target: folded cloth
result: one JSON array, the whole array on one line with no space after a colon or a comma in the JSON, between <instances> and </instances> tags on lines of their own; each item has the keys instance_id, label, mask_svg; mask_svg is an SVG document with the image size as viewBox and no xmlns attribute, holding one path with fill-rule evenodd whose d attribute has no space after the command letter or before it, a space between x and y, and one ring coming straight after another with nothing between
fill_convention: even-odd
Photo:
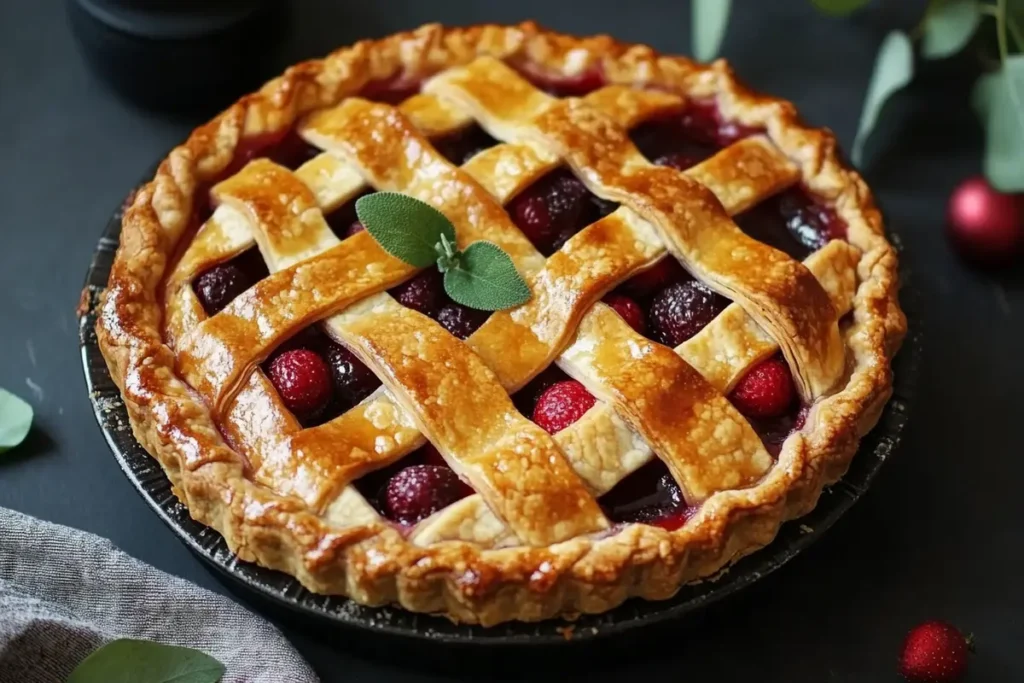
<instances>
[{"instance_id":1,"label":"folded cloth","mask_svg":"<svg viewBox=\"0 0 1024 683\"><path fill-rule=\"evenodd\" d=\"M224 664L227 670L222 683L317 683L317 677L279 631L265 621L226 598L158 570L123 553L102 537L42 521L0 507L0 683L62 683L81 661L104 643L120 638L142 639L202 650Z\"/></svg>"}]
</instances>

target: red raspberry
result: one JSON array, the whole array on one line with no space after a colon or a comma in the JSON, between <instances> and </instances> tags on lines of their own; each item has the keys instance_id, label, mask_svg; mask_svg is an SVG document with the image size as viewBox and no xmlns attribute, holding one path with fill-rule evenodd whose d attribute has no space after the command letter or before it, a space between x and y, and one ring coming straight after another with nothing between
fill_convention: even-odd
<instances>
[{"instance_id":1,"label":"red raspberry","mask_svg":"<svg viewBox=\"0 0 1024 683\"><path fill-rule=\"evenodd\" d=\"M796 394L790 370L782 358L771 358L754 367L740 381L734 389L730 398L739 411L749 417L761 418L776 417L786 412L792 404Z\"/></svg>"},{"instance_id":2,"label":"red raspberry","mask_svg":"<svg viewBox=\"0 0 1024 683\"><path fill-rule=\"evenodd\" d=\"M970 643L953 625L939 621L928 621L912 629L904 642L899 662L899 672L906 680L919 683L954 683L961 680L966 672Z\"/></svg>"},{"instance_id":3,"label":"red raspberry","mask_svg":"<svg viewBox=\"0 0 1024 683\"><path fill-rule=\"evenodd\" d=\"M295 414L300 420L313 418L320 413L331 399L332 391L330 372L324 360L316 353L307 349L293 349L278 355L271 363L269 369L269 377L281 396L287 408Z\"/></svg>"},{"instance_id":4,"label":"red raspberry","mask_svg":"<svg viewBox=\"0 0 1024 683\"><path fill-rule=\"evenodd\" d=\"M456 474L448 467L432 465L412 465L401 470L390 479L384 492L384 511L389 518L402 524L413 525L434 513L471 494L473 490L460 480Z\"/></svg>"},{"instance_id":5,"label":"red raspberry","mask_svg":"<svg viewBox=\"0 0 1024 683\"><path fill-rule=\"evenodd\" d=\"M609 294L604 298L604 302L613 308L634 330L640 334L645 334L646 330L646 318L640 306L632 299L626 296L617 294Z\"/></svg>"},{"instance_id":6,"label":"red raspberry","mask_svg":"<svg viewBox=\"0 0 1024 683\"><path fill-rule=\"evenodd\" d=\"M567 380L553 385L543 392L538 400L533 412L533 421L551 434L555 434L569 426L578 420L595 404L596 400L582 384L574 380Z\"/></svg>"}]
</instances>

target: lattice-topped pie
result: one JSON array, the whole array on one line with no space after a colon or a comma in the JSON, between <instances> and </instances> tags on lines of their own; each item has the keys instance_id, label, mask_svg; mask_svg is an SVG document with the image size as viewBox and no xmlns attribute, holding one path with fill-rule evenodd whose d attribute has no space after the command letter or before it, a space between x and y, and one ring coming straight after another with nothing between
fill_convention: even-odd
<instances>
[{"instance_id":1,"label":"lattice-topped pie","mask_svg":"<svg viewBox=\"0 0 1024 683\"><path fill-rule=\"evenodd\" d=\"M661 598L770 542L782 522L813 509L823 485L839 479L891 393L890 361L906 330L897 299L897 261L865 183L839 161L832 133L802 126L791 103L754 94L737 83L724 61L706 66L609 39L561 36L529 24L448 29L436 25L339 50L325 59L299 64L197 130L134 195L124 215L121 243L98 319L99 340L141 443L159 460L193 517L219 531L241 558L290 573L313 591L488 624L607 610L629 597ZM491 314L458 304L447 295L436 268L417 269L388 254L355 217L354 200L375 190L407 194L437 208L455 226L459 246L484 239L505 250L530 289L527 303Z\"/></svg>"}]
</instances>

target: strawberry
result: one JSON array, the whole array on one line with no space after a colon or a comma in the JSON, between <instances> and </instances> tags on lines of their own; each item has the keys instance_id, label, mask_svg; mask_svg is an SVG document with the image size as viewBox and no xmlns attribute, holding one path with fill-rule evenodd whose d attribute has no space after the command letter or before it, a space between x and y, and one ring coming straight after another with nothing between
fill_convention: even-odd
<instances>
[{"instance_id":1,"label":"strawberry","mask_svg":"<svg viewBox=\"0 0 1024 683\"><path fill-rule=\"evenodd\" d=\"M907 680L916 683L954 683L961 680L966 670L970 643L958 629L947 623L939 621L929 621L921 624L910 631L904 643L899 662L899 673Z\"/></svg>"}]
</instances>

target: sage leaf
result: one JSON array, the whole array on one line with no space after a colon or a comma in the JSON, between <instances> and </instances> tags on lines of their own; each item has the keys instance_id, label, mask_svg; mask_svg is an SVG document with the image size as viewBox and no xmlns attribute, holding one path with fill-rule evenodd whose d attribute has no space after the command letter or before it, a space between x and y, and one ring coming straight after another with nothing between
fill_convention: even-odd
<instances>
[{"instance_id":1,"label":"sage leaf","mask_svg":"<svg viewBox=\"0 0 1024 683\"><path fill-rule=\"evenodd\" d=\"M509 256L494 243L479 241L470 245L462 252L457 266L444 273L444 287L449 296L458 303L475 309L495 311L515 307L528 301L531 295L528 287Z\"/></svg>"},{"instance_id":2,"label":"sage leaf","mask_svg":"<svg viewBox=\"0 0 1024 683\"><path fill-rule=\"evenodd\" d=\"M391 255L417 268L422 268L432 265L437 259L436 246L444 235L451 243L455 243L455 231L449 220L438 210L426 203L409 196L393 192L378 192L359 198L356 202L356 212L360 221L375 240Z\"/></svg>"},{"instance_id":3,"label":"sage leaf","mask_svg":"<svg viewBox=\"0 0 1024 683\"><path fill-rule=\"evenodd\" d=\"M165 645L143 640L122 639L110 642L91 654L71 674L65 683L217 683L225 672L225 666L205 653L187 648Z\"/></svg>"},{"instance_id":4,"label":"sage leaf","mask_svg":"<svg viewBox=\"0 0 1024 683\"><path fill-rule=\"evenodd\" d=\"M904 32L897 30L889 33L883 41L876 59L873 73L869 85L851 155L854 164L859 166L862 160L863 146L873 130L884 105L892 96L910 82L914 73L914 60L911 40Z\"/></svg>"},{"instance_id":5,"label":"sage leaf","mask_svg":"<svg viewBox=\"0 0 1024 683\"><path fill-rule=\"evenodd\" d=\"M1012 55L1007 58L999 71L983 75L976 82L972 95L972 104L979 116L986 133L986 139L983 166L986 177L995 188L1003 192L1024 192L1024 55Z\"/></svg>"},{"instance_id":6,"label":"sage leaf","mask_svg":"<svg viewBox=\"0 0 1024 683\"><path fill-rule=\"evenodd\" d=\"M692 43L694 56L700 61L709 62L717 56L727 28L731 7L731 0L692 0Z\"/></svg>"},{"instance_id":7,"label":"sage leaf","mask_svg":"<svg viewBox=\"0 0 1024 683\"><path fill-rule=\"evenodd\" d=\"M29 432L33 418L33 409L27 402L5 390L0 389L0 453L5 452L23 442Z\"/></svg>"},{"instance_id":8,"label":"sage leaf","mask_svg":"<svg viewBox=\"0 0 1024 683\"><path fill-rule=\"evenodd\" d=\"M951 56L965 47L975 32L982 19L982 13L978 0L933 0L927 11L922 25L923 29L921 51L922 56L929 59L939 59Z\"/></svg>"}]
</instances>

